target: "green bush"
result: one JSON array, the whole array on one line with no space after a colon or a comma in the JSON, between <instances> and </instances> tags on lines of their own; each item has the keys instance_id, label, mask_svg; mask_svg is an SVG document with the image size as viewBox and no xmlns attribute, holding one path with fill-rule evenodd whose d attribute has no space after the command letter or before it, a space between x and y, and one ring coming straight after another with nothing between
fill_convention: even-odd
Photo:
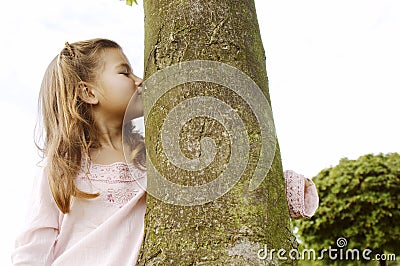
<instances>
[{"instance_id":1,"label":"green bush","mask_svg":"<svg viewBox=\"0 0 400 266\"><path fill-rule=\"evenodd\" d=\"M396 153L375 155L369 154L361 157L356 160L342 159L337 166L322 170L313 180L316 185L320 199L320 205L312 219L294 221L294 225L299 229L298 234L301 241L300 249L313 249L318 252L329 247L336 248L336 242L338 238L345 238L347 242L342 250L357 249L361 252L366 249L372 250L371 257L384 252L400 255L400 155ZM340 261L329 260L323 263L331 262L340 265ZM348 260L344 265L350 265Z\"/></svg>"}]
</instances>

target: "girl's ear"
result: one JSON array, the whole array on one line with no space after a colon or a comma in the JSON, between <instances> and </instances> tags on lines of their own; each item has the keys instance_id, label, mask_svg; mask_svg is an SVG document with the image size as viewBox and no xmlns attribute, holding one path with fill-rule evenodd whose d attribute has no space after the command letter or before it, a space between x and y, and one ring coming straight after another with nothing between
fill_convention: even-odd
<instances>
[{"instance_id":1,"label":"girl's ear","mask_svg":"<svg viewBox=\"0 0 400 266\"><path fill-rule=\"evenodd\" d=\"M84 82L80 82L78 85L78 95L81 100L86 103L89 104L95 105L98 104L98 99L94 90L90 85Z\"/></svg>"}]
</instances>

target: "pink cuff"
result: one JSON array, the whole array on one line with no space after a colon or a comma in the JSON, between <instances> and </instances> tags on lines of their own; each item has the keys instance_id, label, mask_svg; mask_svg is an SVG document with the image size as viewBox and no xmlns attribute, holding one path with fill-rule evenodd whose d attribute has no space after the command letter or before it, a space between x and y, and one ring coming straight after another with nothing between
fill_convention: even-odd
<instances>
[{"instance_id":1,"label":"pink cuff","mask_svg":"<svg viewBox=\"0 0 400 266\"><path fill-rule=\"evenodd\" d=\"M311 179L306 178L302 175L295 172L291 170L285 170L284 174L286 185L286 196L289 208L290 216L295 219L304 218L304 217L309 218L313 216L319 204L319 199L317 191L315 185Z\"/></svg>"}]
</instances>

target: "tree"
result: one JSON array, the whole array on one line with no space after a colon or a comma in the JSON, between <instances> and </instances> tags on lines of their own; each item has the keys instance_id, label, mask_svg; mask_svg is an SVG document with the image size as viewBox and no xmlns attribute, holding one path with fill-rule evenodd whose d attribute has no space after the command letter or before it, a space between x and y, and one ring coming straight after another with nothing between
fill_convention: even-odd
<instances>
[{"instance_id":1,"label":"tree","mask_svg":"<svg viewBox=\"0 0 400 266\"><path fill-rule=\"evenodd\" d=\"M279 261L275 253L272 259L259 259L257 253L261 248L289 250L298 246L292 231L285 194L285 187L279 149L273 130L264 51L259 31L254 1L248 0L144 0L145 24L145 71L146 89L144 94L148 181L147 209L145 220L145 235L139 258L138 265L239 265L296 264L290 259ZM233 186L225 187L225 182L210 187L206 186L232 167L245 161L244 169L231 172L239 178L227 177L226 182L235 181ZM171 149L178 148L177 154L193 164L194 171L171 161L174 157L168 156L166 144ZM180 185L182 190L169 190L155 178L159 173L171 182ZM203 102L204 108L197 108L197 112L208 111L221 118L217 119L201 113L186 120L182 116L192 112L195 105L199 107ZM232 150L244 148L241 141L248 143L248 150L239 156L241 160L230 165L229 159L238 158ZM204 82L195 81L175 83L183 74L186 78L197 72ZM185 187L204 186L204 196L192 190L185 195L181 194ZM175 110L180 108L180 112L173 126L165 126ZM163 142L163 131L173 131L179 129L176 135ZM149 85L151 78L164 70L171 71L162 75ZM204 72L221 82L205 81ZM223 85L229 84L242 90L243 95ZM155 94L164 89L163 85L172 87L157 98ZM257 90L248 89L249 80L255 82ZM240 130L234 126L228 130L230 123L236 125L243 123L244 127ZM181 63L181 68L172 70L168 67ZM269 118L266 124L260 122L260 116ZM185 120L183 126L178 129L180 120ZM177 106L185 100L191 104ZM242 87L231 82L244 82ZM264 148L268 144L273 144L270 150ZM221 110L228 105L229 111ZM182 62L191 62L188 66Z\"/></svg>"},{"instance_id":2,"label":"tree","mask_svg":"<svg viewBox=\"0 0 400 266\"><path fill-rule=\"evenodd\" d=\"M299 233L305 244L305 248L312 248L316 250L326 249L330 246L337 246L345 248L362 250L369 249L373 251L372 255L386 251L390 253L400 255L400 229L399 225L400 215L400 155L395 153L385 155L381 154L377 155L368 154L360 157L356 160L342 159L337 166L322 170L313 180L318 188L320 200L320 205L314 216L309 220L301 220L295 222L299 229Z\"/></svg>"}]
</instances>

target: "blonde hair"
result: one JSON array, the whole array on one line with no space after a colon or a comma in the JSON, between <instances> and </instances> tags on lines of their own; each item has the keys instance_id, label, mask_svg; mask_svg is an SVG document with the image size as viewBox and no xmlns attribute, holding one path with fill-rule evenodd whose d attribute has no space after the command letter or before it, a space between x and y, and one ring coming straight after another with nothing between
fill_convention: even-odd
<instances>
[{"instance_id":1,"label":"blonde hair","mask_svg":"<svg viewBox=\"0 0 400 266\"><path fill-rule=\"evenodd\" d=\"M78 86L81 82L94 83L97 77L98 70L103 66L102 53L107 49L123 49L113 41L105 39L91 39L70 44L66 43L66 47L52 60L45 73L39 95L39 108L42 118L44 138L43 147L39 147L43 157L47 159L46 172L53 197L59 209L64 213L69 213L72 196L79 198L94 198L99 194L89 194L78 189L75 183L75 178L82 167L82 159L89 158L89 149L100 147L99 138L99 132L94 121L91 106L80 99L78 95ZM131 122L123 126L124 134L128 136L124 138L131 148L131 158L134 165L142 170L145 165L145 148L143 137L135 130ZM86 168L89 162L86 160Z\"/></svg>"}]
</instances>

